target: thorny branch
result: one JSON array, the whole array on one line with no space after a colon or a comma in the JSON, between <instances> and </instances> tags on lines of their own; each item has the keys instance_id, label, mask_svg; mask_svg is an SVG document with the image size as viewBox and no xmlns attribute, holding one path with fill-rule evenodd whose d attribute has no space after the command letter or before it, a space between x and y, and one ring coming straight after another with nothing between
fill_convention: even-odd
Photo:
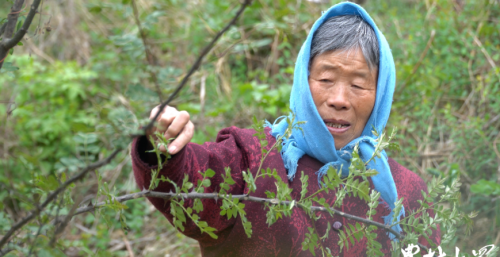
<instances>
[{"instance_id":1,"label":"thorny branch","mask_svg":"<svg viewBox=\"0 0 500 257\"><path fill-rule=\"evenodd\" d=\"M24 2L24 0L16 0L8 16L8 20L6 24L4 29L2 42L0 42L0 69L2 68L4 61L8 54L10 49L11 49L18 44L27 32L32 22L35 15L40 4L41 0L35 0L31 6L30 10L21 28L14 34L14 32L20 12Z\"/></svg>"},{"instance_id":2,"label":"thorny branch","mask_svg":"<svg viewBox=\"0 0 500 257\"><path fill-rule=\"evenodd\" d=\"M46 200L33 211L21 220L12 226L5 234L0 241L0 256L2 256L11 250L7 249L2 249L8 242L10 237L30 221L41 213L46 206L50 203L71 184L81 179L89 172L105 165L112 161L122 149L117 147L107 158L89 165L82 169L81 169L79 173L69 179L58 188L48 195ZM179 84L176 89L165 102L163 102L159 109L158 116L162 111L180 91L194 72L200 65L204 57L212 48L216 42L236 21L246 8L251 2L251 0L245 0L233 18L212 40L203 50L189 71ZM6 34L4 34L4 42L0 43L0 58L5 58L1 55L3 50L2 49L7 45L16 45L25 34L31 23L41 0L35 0L23 26L12 39L6 40ZM155 117L144 129L145 132L152 127L157 117ZM17 10L13 8L12 12L18 12L22 8L18 6ZM17 0L16 3L21 2L19 6L22 6L23 0ZM0 68L3 61L4 60L0 59ZM82 213L77 210L75 214ZM17 42L13 43L15 38ZM143 136L141 135L133 135L136 136Z\"/></svg>"},{"instance_id":3,"label":"thorny branch","mask_svg":"<svg viewBox=\"0 0 500 257\"><path fill-rule=\"evenodd\" d=\"M217 193L198 193L194 192L188 193L174 193L172 192L168 193L145 190L143 191L121 196L115 198L113 199L119 202L123 202L134 199L146 197L150 197L166 199L176 198L191 199L218 199L222 196ZM358 221L369 225L373 225L395 235L397 239L401 240L405 237L394 230L390 226L375 221L363 218L340 211L333 208L328 209L320 206L312 206L308 209L315 212L333 212L338 215L348 219ZM272 204L273 205L291 205L293 201L280 201L277 199L273 199L250 196L245 194L243 195L231 195L231 198L236 199L255 202ZM92 211L109 203L105 201L97 203L97 204L79 208L73 214L76 215ZM424 250L428 251L427 247L419 243L418 245Z\"/></svg>"}]
</instances>

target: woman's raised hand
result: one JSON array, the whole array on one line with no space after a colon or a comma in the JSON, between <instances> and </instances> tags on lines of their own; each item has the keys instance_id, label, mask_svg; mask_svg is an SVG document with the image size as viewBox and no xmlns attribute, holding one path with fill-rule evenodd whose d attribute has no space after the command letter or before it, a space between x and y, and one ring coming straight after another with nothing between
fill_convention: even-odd
<instances>
[{"instance_id":1,"label":"woman's raised hand","mask_svg":"<svg viewBox=\"0 0 500 257\"><path fill-rule=\"evenodd\" d=\"M188 112L184 111L178 111L175 107L166 106L158 117L157 120L157 125L155 128L148 132L147 136L153 135L157 131L163 134L166 139L175 138L168 146L168 152L171 154L175 154L181 150L186 144L190 142L193 136L194 132L194 124L190 120L190 116ZM152 110L150 115L150 119L154 118L159 109L159 105ZM160 146L160 151L165 152L166 150L164 146Z\"/></svg>"}]
</instances>

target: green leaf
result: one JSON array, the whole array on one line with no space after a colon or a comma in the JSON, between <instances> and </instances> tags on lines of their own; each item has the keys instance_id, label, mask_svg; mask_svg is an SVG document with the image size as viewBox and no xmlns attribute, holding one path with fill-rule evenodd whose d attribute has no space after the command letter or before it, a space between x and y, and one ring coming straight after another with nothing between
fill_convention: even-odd
<instances>
[{"instance_id":1,"label":"green leaf","mask_svg":"<svg viewBox=\"0 0 500 257\"><path fill-rule=\"evenodd\" d=\"M94 7L89 8L89 12L93 13L97 13L95 14L102 12L102 7L98 6L92 6Z\"/></svg>"},{"instance_id":2,"label":"green leaf","mask_svg":"<svg viewBox=\"0 0 500 257\"><path fill-rule=\"evenodd\" d=\"M400 152L401 150L401 149L398 143L391 143L393 142L389 143L388 147L387 148L392 151Z\"/></svg>"},{"instance_id":3,"label":"green leaf","mask_svg":"<svg viewBox=\"0 0 500 257\"><path fill-rule=\"evenodd\" d=\"M210 187L211 183L212 182L208 179L204 179L202 183L202 185L206 187Z\"/></svg>"},{"instance_id":4,"label":"green leaf","mask_svg":"<svg viewBox=\"0 0 500 257\"><path fill-rule=\"evenodd\" d=\"M484 179L481 179L470 187L471 192L478 194L483 194L488 196L491 195L500 195L500 184L493 181L489 181Z\"/></svg>"},{"instance_id":5,"label":"green leaf","mask_svg":"<svg viewBox=\"0 0 500 257\"><path fill-rule=\"evenodd\" d=\"M19 70L19 68L15 66L14 66L12 62L4 62L4 65L3 65L1 70L5 72L8 71L15 71Z\"/></svg>"},{"instance_id":6,"label":"green leaf","mask_svg":"<svg viewBox=\"0 0 500 257\"><path fill-rule=\"evenodd\" d=\"M211 178L216 174L215 171L211 170L213 169L209 169L205 171L204 175L209 178Z\"/></svg>"},{"instance_id":7,"label":"green leaf","mask_svg":"<svg viewBox=\"0 0 500 257\"><path fill-rule=\"evenodd\" d=\"M22 26L24 22L25 21L20 19L17 23L16 28L16 32L20 30L18 29L21 29Z\"/></svg>"},{"instance_id":8,"label":"green leaf","mask_svg":"<svg viewBox=\"0 0 500 257\"><path fill-rule=\"evenodd\" d=\"M203 205L201 199L194 199L193 204L193 210L194 210L199 213L199 212L203 211Z\"/></svg>"}]
</instances>

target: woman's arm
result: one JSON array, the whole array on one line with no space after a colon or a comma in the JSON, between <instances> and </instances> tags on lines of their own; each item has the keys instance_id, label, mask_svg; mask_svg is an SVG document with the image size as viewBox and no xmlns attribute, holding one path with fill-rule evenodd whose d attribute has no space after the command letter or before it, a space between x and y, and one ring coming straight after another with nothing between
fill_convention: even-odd
<instances>
[{"instance_id":1,"label":"woman's arm","mask_svg":"<svg viewBox=\"0 0 500 257\"><path fill-rule=\"evenodd\" d=\"M211 180L211 185L203 190L207 193L218 192L223 181L222 176L225 172L226 167L230 168L233 179L236 183L230 187L229 194L242 194L244 189L244 182L240 172L247 169L248 165L240 146L234 135L236 128L228 128L220 132L215 143L211 142L200 145L190 143L182 145L183 142L178 140L181 135L168 146L169 150L173 143L178 143L177 153L163 165L158 177L164 176L180 185L185 175L189 175L189 181L196 186L198 180L202 178L201 172L205 172L208 168L213 170L217 173ZM210 227L214 227L219 238L215 240L205 233L201 233L199 228L189 218L184 225L184 234L197 240L206 245L214 245L220 240L224 240L236 220L235 217L229 220L224 216L220 215L222 201L208 200L202 200L204 209L199 215L201 220L206 221ZM157 168L156 153L146 153L153 148L146 136L134 139L132 146L132 161L135 178L140 189L148 189L151 181L151 170ZM170 212L170 201L158 198L149 198L150 202L173 223L173 217ZM155 191L166 192L175 192L175 187L167 182L160 182ZM192 206L193 200L185 200L185 207ZM168 133L168 128L161 133ZM192 134L189 138L189 132L187 139L191 140ZM185 128L177 131L185 131Z\"/></svg>"}]
</instances>

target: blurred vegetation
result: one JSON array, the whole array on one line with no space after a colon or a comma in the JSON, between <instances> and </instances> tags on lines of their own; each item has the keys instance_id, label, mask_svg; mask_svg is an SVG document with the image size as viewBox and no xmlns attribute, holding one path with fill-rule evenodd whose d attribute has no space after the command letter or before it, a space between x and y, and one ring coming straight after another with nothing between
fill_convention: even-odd
<instances>
[{"instance_id":1,"label":"blurred vegetation","mask_svg":"<svg viewBox=\"0 0 500 257\"><path fill-rule=\"evenodd\" d=\"M0 210L0 236L31 209L51 190L82 167L109 154L115 146L126 146L131 140L127 137L148 119L150 110L160 101L151 73L156 75L163 97L168 96L207 43L232 17L239 5L239 1L177 0L137 0L139 16L147 36L146 44L153 57L151 62L146 61L145 48L135 21L130 0L82 0L50 1L46 0L28 35L7 59L0 73ZM471 236L457 236L454 245L469 253L488 244L500 245L500 133L500 3L495 0L367 0L363 5L372 16L390 43L395 58L398 80L389 127L398 127L397 140L403 151L388 154L429 182L432 176L460 177L463 183L461 208L467 212L479 210ZM239 21L220 40L173 104L177 108L189 111L197 128L194 141L198 143L215 139L216 132L227 126L249 127L252 115L270 121L287 112L296 55L312 24L322 11L340 1L255 0ZM179 233L144 199L126 202L128 209L124 214L129 230L124 234L112 210L80 215L73 219L57 243L67 256L81 256L93 253L109 256L128 256L131 250L137 256L199 256L198 244ZM119 195L136 191L128 152L124 152L112 162L65 193L66 205L58 212L63 216L80 195L87 204L97 195L98 175ZM19 248L12 255L26 256L31 246L44 241L43 231L53 229L46 224L36 242L31 233L36 234L41 223L45 225L57 209L54 205L18 235ZM13 1L0 1L0 23L4 22ZM39 252L39 256L54 255L49 252ZM445 249L451 255L454 249Z\"/></svg>"}]
</instances>

